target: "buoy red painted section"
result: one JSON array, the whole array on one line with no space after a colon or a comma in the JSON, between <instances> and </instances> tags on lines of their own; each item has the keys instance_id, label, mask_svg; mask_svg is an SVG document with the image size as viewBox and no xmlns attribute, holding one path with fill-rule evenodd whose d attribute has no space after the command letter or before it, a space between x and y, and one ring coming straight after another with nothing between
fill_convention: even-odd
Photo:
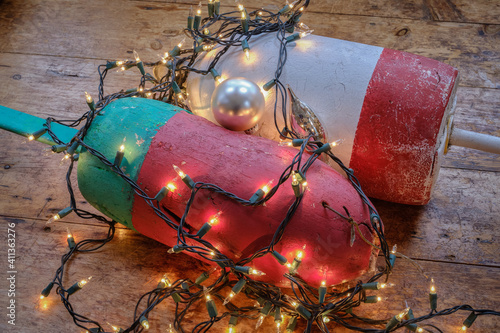
<instances>
[{"instance_id":1,"label":"buoy red painted section","mask_svg":"<svg viewBox=\"0 0 500 333\"><path fill-rule=\"evenodd\" d=\"M176 164L195 181L212 183L242 198L250 198L255 191L272 179L277 181L296 153L296 149L279 147L277 143L267 139L236 133L219 127L200 117L183 113L179 113L171 118L158 132L152 141L138 177L138 184L152 197L168 182L174 181L178 189L163 199L160 204L177 216L182 216L191 191L179 178L172 168L172 164ZM299 208L287 227L282 240L275 249L291 262L300 248L306 244L305 257L299 269L299 275L313 285L319 285L326 270L328 284L338 283L344 280L356 278L367 270L372 256L372 248L359 237L350 248L350 223L322 207L322 200L343 213L342 205L347 207L355 221L362 223L361 230L366 238L374 242L374 235L369 228L369 212L349 182L329 166L317 160L307 173L308 189ZM187 217L187 230L193 234L218 211L222 211L219 222L203 237L217 247L222 253L236 261L246 257L269 244L277 228L295 197L289 179L264 206L255 207L243 206L221 195L203 190L199 193ZM166 225L141 198L136 196L134 200L132 222L137 231L172 247L177 241L177 232ZM262 280L285 286L289 285L282 275L287 272L287 268L279 264L271 254L253 261L253 267L266 273Z\"/></svg>"},{"instance_id":2,"label":"buoy red painted section","mask_svg":"<svg viewBox=\"0 0 500 333\"><path fill-rule=\"evenodd\" d=\"M439 169L437 160L439 147L444 139L443 132L446 119L443 118L459 72L453 67L435 60L399 51L384 49L374 71L366 93L356 131L350 165L361 183L366 193L375 198L409 204L424 204L429 201L436 174Z\"/></svg>"}]
</instances>

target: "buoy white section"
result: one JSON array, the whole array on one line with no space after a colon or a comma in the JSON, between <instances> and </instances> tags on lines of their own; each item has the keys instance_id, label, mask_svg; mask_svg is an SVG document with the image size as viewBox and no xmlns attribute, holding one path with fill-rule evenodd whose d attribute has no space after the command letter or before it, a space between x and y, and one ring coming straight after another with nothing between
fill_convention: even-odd
<instances>
[{"instance_id":1,"label":"buoy white section","mask_svg":"<svg viewBox=\"0 0 500 333\"><path fill-rule=\"evenodd\" d=\"M366 90L383 48L318 36L311 35L286 46L286 62L280 80L288 84L299 98L310 106L322 123L328 141L344 138L344 143L336 148L335 153L347 166L351 157L353 142ZM244 77L261 86L273 78L277 69L280 44L274 33L250 39L250 60L246 58L241 48L231 48L214 67L223 78ZM216 84L211 74L203 75L191 73L187 82L187 89L191 111L217 124L210 108L210 100ZM279 135L274 122L275 89L273 88L266 94L266 112L255 135L279 141ZM219 49L215 49L202 58L195 64L196 68L207 69ZM285 126L280 115L278 125L280 129ZM289 97L287 103L287 112L290 112Z\"/></svg>"}]
</instances>

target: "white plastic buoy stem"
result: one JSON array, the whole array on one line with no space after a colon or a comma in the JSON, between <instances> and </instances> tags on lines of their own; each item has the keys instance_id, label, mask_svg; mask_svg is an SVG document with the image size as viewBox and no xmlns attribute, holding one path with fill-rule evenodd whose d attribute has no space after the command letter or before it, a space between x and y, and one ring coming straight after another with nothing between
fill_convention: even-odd
<instances>
[{"instance_id":1,"label":"white plastic buoy stem","mask_svg":"<svg viewBox=\"0 0 500 333\"><path fill-rule=\"evenodd\" d=\"M465 147L480 150L491 153L500 154L500 137L498 137L469 131L453 127L450 137L449 141L449 145L452 145Z\"/></svg>"}]
</instances>

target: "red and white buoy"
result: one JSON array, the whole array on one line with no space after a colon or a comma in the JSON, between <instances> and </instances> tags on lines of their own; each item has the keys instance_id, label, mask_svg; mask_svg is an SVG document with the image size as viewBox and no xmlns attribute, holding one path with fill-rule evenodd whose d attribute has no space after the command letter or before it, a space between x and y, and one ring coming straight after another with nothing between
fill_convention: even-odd
<instances>
[{"instance_id":1,"label":"red and white buoy","mask_svg":"<svg viewBox=\"0 0 500 333\"><path fill-rule=\"evenodd\" d=\"M328 141L344 138L344 143L336 148L334 153L347 165L354 170L366 193L372 197L400 203L420 205L429 201L448 144L458 144L493 152L500 152L500 139L473 134L478 144L471 146L471 140L462 139L471 132L456 130L451 135L458 70L441 62L409 53L329 38L312 35L287 45L287 61L280 80L288 84L302 101L308 104L322 123ZM274 34L250 39L251 53L248 61L241 50L230 49L220 60L215 68L224 78L244 77L262 86L274 77L277 66L280 43ZM190 106L193 112L215 122L210 106L210 100L216 84L211 76L193 73L189 76L187 84ZM275 93L273 88L266 95L266 112L260 127L255 134L278 141L279 135L274 124L274 107ZM205 69L217 53L217 49L210 52L196 64L197 68ZM283 127L283 120L278 118L278 126Z\"/></svg>"}]
</instances>

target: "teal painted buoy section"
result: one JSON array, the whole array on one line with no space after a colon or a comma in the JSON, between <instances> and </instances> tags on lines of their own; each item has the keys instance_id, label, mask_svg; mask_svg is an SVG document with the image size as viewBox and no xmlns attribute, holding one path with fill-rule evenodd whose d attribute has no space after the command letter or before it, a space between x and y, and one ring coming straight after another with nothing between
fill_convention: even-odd
<instances>
[{"instance_id":1,"label":"teal painted buoy section","mask_svg":"<svg viewBox=\"0 0 500 333\"><path fill-rule=\"evenodd\" d=\"M152 140L159 128L163 126L170 118L183 109L159 101L140 98L124 98L111 102L95 119L84 140L86 144L100 152L113 163L116 153L123 143L125 147L124 156L121 165L122 169L132 180L137 181L138 176L143 162ZM81 151L78 163L78 184L81 193L92 206L116 221L134 230L132 223L132 209L134 197L134 192L131 186L87 151Z\"/></svg>"},{"instance_id":2,"label":"teal painted buoy section","mask_svg":"<svg viewBox=\"0 0 500 333\"><path fill-rule=\"evenodd\" d=\"M46 120L35 116L2 106L0 106L0 128L26 137L43 128ZM51 128L63 142L67 143L77 134L77 129L69 127L56 123L52 123ZM45 144L53 145L55 144L49 134L45 133L36 140Z\"/></svg>"}]
</instances>

